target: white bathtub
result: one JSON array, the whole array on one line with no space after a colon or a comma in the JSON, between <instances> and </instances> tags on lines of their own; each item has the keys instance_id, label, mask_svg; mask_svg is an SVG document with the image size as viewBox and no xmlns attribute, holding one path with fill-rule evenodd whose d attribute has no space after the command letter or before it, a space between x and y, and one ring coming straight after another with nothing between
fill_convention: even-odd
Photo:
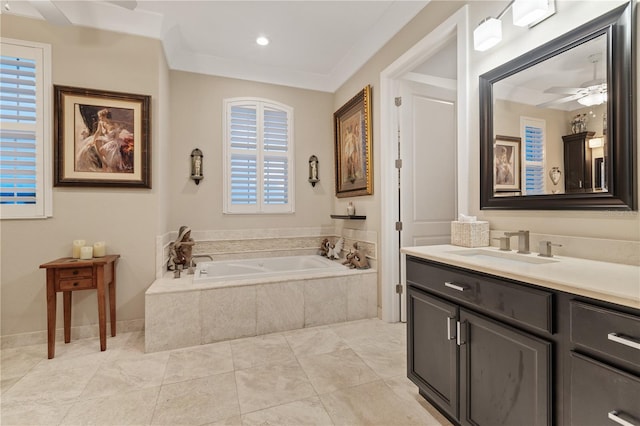
<instances>
[{"instance_id":1,"label":"white bathtub","mask_svg":"<svg viewBox=\"0 0 640 426\"><path fill-rule=\"evenodd\" d=\"M202 262L198 264L192 281L196 284L208 282L216 282L267 277L284 277L313 272L336 272L348 270L348 268L342 264L317 255L309 255L305 256L296 256L216 261Z\"/></svg>"}]
</instances>

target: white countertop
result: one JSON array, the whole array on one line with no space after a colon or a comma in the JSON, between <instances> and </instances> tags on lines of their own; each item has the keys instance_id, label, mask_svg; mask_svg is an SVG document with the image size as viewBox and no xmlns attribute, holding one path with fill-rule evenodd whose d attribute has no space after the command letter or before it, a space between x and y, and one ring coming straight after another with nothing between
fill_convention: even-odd
<instances>
[{"instance_id":1,"label":"white countertop","mask_svg":"<svg viewBox=\"0 0 640 426\"><path fill-rule=\"evenodd\" d=\"M556 262L544 263L530 263L490 256L499 256L505 254L495 247L467 248L451 245L435 245L431 246L403 247L401 251L408 255L452 265L549 288L635 308L640 310L640 267L636 266L597 261L563 256L555 256L549 259ZM526 254L516 254L516 250L506 254L514 259L521 256L532 262L544 261L548 258L540 258L536 253ZM473 253L474 250L480 254L489 252L489 256L481 255L463 255Z\"/></svg>"}]
</instances>

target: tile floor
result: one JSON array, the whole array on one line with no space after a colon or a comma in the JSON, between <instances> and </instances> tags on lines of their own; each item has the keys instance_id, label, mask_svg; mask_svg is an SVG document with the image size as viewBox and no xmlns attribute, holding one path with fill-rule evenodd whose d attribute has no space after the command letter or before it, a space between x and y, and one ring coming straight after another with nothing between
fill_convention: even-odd
<instances>
[{"instance_id":1,"label":"tile floor","mask_svg":"<svg viewBox=\"0 0 640 426\"><path fill-rule=\"evenodd\" d=\"M1 425L76 425L80 424L131 425L450 425L447 421L419 396L416 387L406 377L406 333L404 324L390 324L374 319L357 321L235 340L177 350L144 354L144 332L126 333L108 339L108 350L100 353L98 339L76 340L67 345L57 342L55 359L46 360L46 344L0 350Z\"/></svg>"}]
</instances>

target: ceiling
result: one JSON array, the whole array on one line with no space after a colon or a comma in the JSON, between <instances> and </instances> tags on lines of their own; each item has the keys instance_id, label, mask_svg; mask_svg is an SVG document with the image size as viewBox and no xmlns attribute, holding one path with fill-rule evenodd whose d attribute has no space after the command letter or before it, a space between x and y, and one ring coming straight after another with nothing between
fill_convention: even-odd
<instances>
[{"instance_id":1,"label":"ceiling","mask_svg":"<svg viewBox=\"0 0 640 426\"><path fill-rule=\"evenodd\" d=\"M175 1L138 0L134 11L114 4L119 2L54 0L43 2L52 5L74 25L90 27L149 37L161 40L171 69L257 81L323 91L334 92L424 7L430 0L284 1ZM8 0L10 9L7 13L41 19L42 1ZM257 45L255 41L260 34L268 37L272 43L265 47ZM4 7L7 0L1 0Z\"/></svg>"}]
</instances>

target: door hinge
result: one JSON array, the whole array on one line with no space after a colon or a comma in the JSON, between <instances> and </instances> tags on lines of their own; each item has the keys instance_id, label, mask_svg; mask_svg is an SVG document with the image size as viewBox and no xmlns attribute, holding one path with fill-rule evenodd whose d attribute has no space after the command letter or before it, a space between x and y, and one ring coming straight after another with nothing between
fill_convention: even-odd
<instances>
[{"instance_id":1,"label":"door hinge","mask_svg":"<svg viewBox=\"0 0 640 426\"><path fill-rule=\"evenodd\" d=\"M401 106L402 102L402 97L395 97L395 104L397 107Z\"/></svg>"},{"instance_id":2,"label":"door hinge","mask_svg":"<svg viewBox=\"0 0 640 426\"><path fill-rule=\"evenodd\" d=\"M402 159L396 159L395 162L395 168L397 169L401 169L402 167Z\"/></svg>"},{"instance_id":3,"label":"door hinge","mask_svg":"<svg viewBox=\"0 0 640 426\"><path fill-rule=\"evenodd\" d=\"M399 294L403 294L403 288L401 284L396 284L396 293Z\"/></svg>"},{"instance_id":4,"label":"door hinge","mask_svg":"<svg viewBox=\"0 0 640 426\"><path fill-rule=\"evenodd\" d=\"M403 227L403 223L401 221L397 221L399 222L396 222L395 226L395 230L398 231L402 231Z\"/></svg>"}]
</instances>

